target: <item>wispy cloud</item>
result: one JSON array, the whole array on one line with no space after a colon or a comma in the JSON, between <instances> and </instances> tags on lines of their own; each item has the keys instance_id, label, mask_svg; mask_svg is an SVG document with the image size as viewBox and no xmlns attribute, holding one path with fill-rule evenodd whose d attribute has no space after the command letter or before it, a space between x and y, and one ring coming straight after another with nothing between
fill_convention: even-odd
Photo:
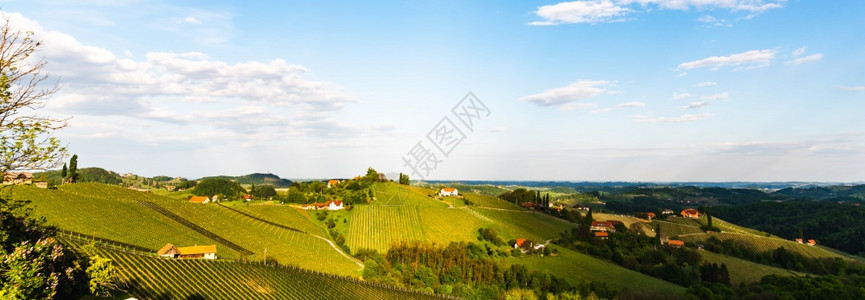
<instances>
[{"instance_id":1,"label":"wispy cloud","mask_svg":"<svg viewBox=\"0 0 865 300\"><path fill-rule=\"evenodd\" d=\"M682 108L684 109L695 109L709 106L712 104L708 101L701 101L699 102L692 102L687 105Z\"/></svg>"},{"instance_id":2,"label":"wispy cloud","mask_svg":"<svg viewBox=\"0 0 865 300\"><path fill-rule=\"evenodd\" d=\"M816 54L809 55L807 56L801 57L791 60L786 61L785 64L788 65L796 65L809 62L814 62L822 60L823 56L823 54L818 53Z\"/></svg>"},{"instance_id":3,"label":"wispy cloud","mask_svg":"<svg viewBox=\"0 0 865 300\"><path fill-rule=\"evenodd\" d=\"M635 115L631 117L634 121L641 123L671 123L692 122L704 119L709 117L709 114L685 114L680 116L674 117L652 117L640 115Z\"/></svg>"},{"instance_id":4,"label":"wispy cloud","mask_svg":"<svg viewBox=\"0 0 865 300\"><path fill-rule=\"evenodd\" d=\"M727 56L714 56L694 61L682 63L677 66L681 69L711 68L714 70L727 66L735 66L745 68L755 68L769 65L775 58L777 51L768 49L766 50L752 50Z\"/></svg>"},{"instance_id":5,"label":"wispy cloud","mask_svg":"<svg viewBox=\"0 0 865 300\"><path fill-rule=\"evenodd\" d=\"M645 103L639 102L626 102L628 103L623 103L610 107L601 109L593 110L592 113L605 113L610 112L616 110L631 108L645 107Z\"/></svg>"},{"instance_id":6,"label":"wispy cloud","mask_svg":"<svg viewBox=\"0 0 865 300\"><path fill-rule=\"evenodd\" d=\"M183 23L196 24L202 24L202 22L198 19L194 17L190 16L188 16L182 20Z\"/></svg>"},{"instance_id":7,"label":"wispy cloud","mask_svg":"<svg viewBox=\"0 0 865 300\"><path fill-rule=\"evenodd\" d=\"M734 26L725 19L719 18L714 17L710 15L705 15L698 18L697 19L698 22L704 23L703 27L732 27Z\"/></svg>"},{"instance_id":8,"label":"wispy cloud","mask_svg":"<svg viewBox=\"0 0 865 300\"><path fill-rule=\"evenodd\" d=\"M800 56L805 53L806 49L807 48L803 46L803 47L798 48L793 51L792 54L793 57L797 57Z\"/></svg>"},{"instance_id":9,"label":"wispy cloud","mask_svg":"<svg viewBox=\"0 0 865 300\"><path fill-rule=\"evenodd\" d=\"M865 86L848 86L840 85L835 87L838 88L838 89L848 91L865 91Z\"/></svg>"},{"instance_id":10,"label":"wispy cloud","mask_svg":"<svg viewBox=\"0 0 865 300\"><path fill-rule=\"evenodd\" d=\"M695 9L700 10L723 9L733 12L743 11L748 13L747 19L769 10L781 8L786 0L615 0L579 0L541 6L534 13L543 20L533 22L529 25L552 25L574 23L587 23L592 24L624 21L628 20L628 15L637 12L650 12L656 10L685 10ZM718 19L707 15L697 20L715 26L732 26L723 19Z\"/></svg>"},{"instance_id":11,"label":"wispy cloud","mask_svg":"<svg viewBox=\"0 0 865 300\"><path fill-rule=\"evenodd\" d=\"M695 86L700 87L716 86L717 84L716 82L708 81L704 82L702 82L695 85Z\"/></svg>"},{"instance_id":12,"label":"wispy cloud","mask_svg":"<svg viewBox=\"0 0 865 300\"><path fill-rule=\"evenodd\" d=\"M717 100L726 99L729 97L729 93L727 92L723 92L725 93L719 93L705 96L701 96L700 98L707 101L713 101Z\"/></svg>"},{"instance_id":13,"label":"wispy cloud","mask_svg":"<svg viewBox=\"0 0 865 300\"><path fill-rule=\"evenodd\" d=\"M613 93L617 91L609 89L616 81L596 80L580 80L567 86L548 90L521 98L520 100L533 103L540 106L567 106L564 108L586 108L585 104L578 106L568 105L573 102L593 97L606 93Z\"/></svg>"},{"instance_id":14,"label":"wispy cloud","mask_svg":"<svg viewBox=\"0 0 865 300\"><path fill-rule=\"evenodd\" d=\"M680 100L689 98L694 97L694 95L689 93L678 93L678 92L673 94L672 99L676 100Z\"/></svg>"},{"instance_id":15,"label":"wispy cloud","mask_svg":"<svg viewBox=\"0 0 865 300\"><path fill-rule=\"evenodd\" d=\"M532 22L531 25L553 25L565 23L601 23L621 21L623 16L631 12L630 9L617 5L609 0L590 0L586 1L580 1L566 2L550 5L545 5L538 8L536 14L545 20Z\"/></svg>"}]
</instances>

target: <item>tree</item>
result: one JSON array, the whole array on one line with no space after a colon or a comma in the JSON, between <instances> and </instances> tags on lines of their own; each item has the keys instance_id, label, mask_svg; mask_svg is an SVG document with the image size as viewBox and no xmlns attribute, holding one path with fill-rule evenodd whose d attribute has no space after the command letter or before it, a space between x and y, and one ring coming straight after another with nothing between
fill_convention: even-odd
<instances>
[{"instance_id":1,"label":"tree","mask_svg":"<svg viewBox=\"0 0 865 300\"><path fill-rule=\"evenodd\" d=\"M76 182L77 179L79 175L77 171L77 154L76 154L71 157L67 177L68 182L72 183Z\"/></svg>"},{"instance_id":2,"label":"tree","mask_svg":"<svg viewBox=\"0 0 865 300\"><path fill-rule=\"evenodd\" d=\"M68 296L75 285L75 278L81 271L77 264L72 262L73 258L63 246L52 237L46 237L34 242L26 240L17 245L13 252L6 255L3 261L3 285L0 289L0 299L52 299L59 296Z\"/></svg>"},{"instance_id":3,"label":"tree","mask_svg":"<svg viewBox=\"0 0 865 300\"><path fill-rule=\"evenodd\" d=\"M589 222L593 221L592 209L590 207L586 215L586 219L588 223Z\"/></svg>"},{"instance_id":4,"label":"tree","mask_svg":"<svg viewBox=\"0 0 865 300\"><path fill-rule=\"evenodd\" d=\"M409 175L407 174L400 173L399 176L399 183L405 185L409 185L410 183Z\"/></svg>"},{"instance_id":5,"label":"tree","mask_svg":"<svg viewBox=\"0 0 865 300\"><path fill-rule=\"evenodd\" d=\"M46 169L56 167L66 155L66 149L60 145L60 141L52 135L53 131L66 126L66 121L36 114L31 112L44 106L49 98L58 91L59 84L48 85L49 74L42 72L47 62L42 58L35 58L34 55L43 44L33 37L34 33L13 28L8 17L2 14L0 28L0 101L0 150L0 173L18 169Z\"/></svg>"},{"instance_id":6,"label":"tree","mask_svg":"<svg viewBox=\"0 0 865 300\"><path fill-rule=\"evenodd\" d=\"M67 164L65 163L64 162L61 172L61 177L64 178L67 176L68 172Z\"/></svg>"},{"instance_id":7,"label":"tree","mask_svg":"<svg viewBox=\"0 0 865 300\"><path fill-rule=\"evenodd\" d=\"M85 270L89 278L89 285L91 294L98 296L109 296L109 289L116 289L117 287L118 276L115 267L112 263L111 259L95 256L90 258L90 266Z\"/></svg>"}]
</instances>

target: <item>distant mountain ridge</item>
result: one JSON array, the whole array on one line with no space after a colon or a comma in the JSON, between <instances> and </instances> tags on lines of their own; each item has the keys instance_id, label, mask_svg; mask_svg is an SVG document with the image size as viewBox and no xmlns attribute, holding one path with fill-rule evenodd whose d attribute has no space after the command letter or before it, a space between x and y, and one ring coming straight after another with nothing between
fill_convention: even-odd
<instances>
[{"instance_id":1,"label":"distant mountain ridge","mask_svg":"<svg viewBox=\"0 0 865 300\"><path fill-rule=\"evenodd\" d=\"M257 185L268 184L273 186L276 188L286 188L290 187L293 181L286 179L280 178L279 176L269 173L255 173L251 174L237 176L229 176L225 175L204 177L197 180L212 178L216 178L232 180L240 184L253 184Z\"/></svg>"}]
</instances>

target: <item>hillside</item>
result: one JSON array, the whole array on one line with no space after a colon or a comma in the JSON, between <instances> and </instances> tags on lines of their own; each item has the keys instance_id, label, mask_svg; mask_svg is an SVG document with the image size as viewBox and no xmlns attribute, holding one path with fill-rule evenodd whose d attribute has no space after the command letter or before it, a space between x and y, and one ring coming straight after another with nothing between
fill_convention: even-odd
<instances>
[{"instance_id":1,"label":"hillside","mask_svg":"<svg viewBox=\"0 0 865 300\"><path fill-rule=\"evenodd\" d=\"M161 259L151 253L141 253L114 247L110 244L99 244L95 247L80 247L90 241L63 235L62 240L90 254L110 258L117 264L121 281L130 283L128 293L142 299L433 299L440 298L432 295L370 284L350 277L340 277L293 267L283 267L250 262L195 260L181 260Z\"/></svg>"},{"instance_id":2,"label":"hillside","mask_svg":"<svg viewBox=\"0 0 865 300\"><path fill-rule=\"evenodd\" d=\"M268 173L255 173L246 175L238 176L227 176L223 175L219 176L204 177L199 179L200 180L210 178L218 178L232 180L242 185L261 185L266 184L274 186L276 188L287 188L291 186L292 182L291 180L281 178L276 175Z\"/></svg>"}]
</instances>

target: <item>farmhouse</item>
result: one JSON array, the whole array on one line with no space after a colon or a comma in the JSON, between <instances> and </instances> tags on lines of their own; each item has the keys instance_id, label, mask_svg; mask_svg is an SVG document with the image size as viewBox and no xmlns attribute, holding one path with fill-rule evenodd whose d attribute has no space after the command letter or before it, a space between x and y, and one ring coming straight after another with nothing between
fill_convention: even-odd
<instances>
[{"instance_id":1,"label":"farmhouse","mask_svg":"<svg viewBox=\"0 0 865 300\"><path fill-rule=\"evenodd\" d=\"M801 244L804 243L803 239L799 238L798 238L794 240L796 241L796 242Z\"/></svg>"},{"instance_id":2,"label":"farmhouse","mask_svg":"<svg viewBox=\"0 0 865 300\"><path fill-rule=\"evenodd\" d=\"M680 248L684 246L684 242L680 240L669 240L668 243L669 246L672 247L676 248Z\"/></svg>"},{"instance_id":3,"label":"farmhouse","mask_svg":"<svg viewBox=\"0 0 865 300\"><path fill-rule=\"evenodd\" d=\"M210 245L183 247L176 247L169 243L160 249L157 254L162 257L184 259L195 259L199 258L208 259L216 259L216 245Z\"/></svg>"},{"instance_id":4,"label":"farmhouse","mask_svg":"<svg viewBox=\"0 0 865 300\"><path fill-rule=\"evenodd\" d=\"M662 211L662 214L667 215L671 215L675 212L671 209L666 209Z\"/></svg>"},{"instance_id":5,"label":"farmhouse","mask_svg":"<svg viewBox=\"0 0 865 300\"><path fill-rule=\"evenodd\" d=\"M520 238L522 239L516 239L516 241L514 245L512 246L516 249L522 247L523 245L523 244L528 240Z\"/></svg>"},{"instance_id":6,"label":"farmhouse","mask_svg":"<svg viewBox=\"0 0 865 300\"><path fill-rule=\"evenodd\" d=\"M442 188L440 192L440 196L444 197L447 196L458 196L458 190L455 188Z\"/></svg>"},{"instance_id":7,"label":"farmhouse","mask_svg":"<svg viewBox=\"0 0 865 300\"><path fill-rule=\"evenodd\" d=\"M332 179L327 182L327 188L331 188L334 187L340 183L340 181L335 179Z\"/></svg>"},{"instance_id":8,"label":"farmhouse","mask_svg":"<svg viewBox=\"0 0 865 300\"><path fill-rule=\"evenodd\" d=\"M249 201L253 200L253 196L249 194L245 194L241 196L244 201Z\"/></svg>"},{"instance_id":9,"label":"farmhouse","mask_svg":"<svg viewBox=\"0 0 865 300\"><path fill-rule=\"evenodd\" d=\"M817 244L815 240L813 239L809 239L808 241L808 245L813 246Z\"/></svg>"},{"instance_id":10,"label":"farmhouse","mask_svg":"<svg viewBox=\"0 0 865 300\"><path fill-rule=\"evenodd\" d=\"M33 180L33 175L28 172L8 172L4 174L3 185L7 185L30 184L32 184Z\"/></svg>"},{"instance_id":11,"label":"farmhouse","mask_svg":"<svg viewBox=\"0 0 865 300\"><path fill-rule=\"evenodd\" d=\"M48 187L48 183L44 181L39 181L34 183L38 188L47 189Z\"/></svg>"},{"instance_id":12,"label":"farmhouse","mask_svg":"<svg viewBox=\"0 0 865 300\"><path fill-rule=\"evenodd\" d=\"M594 232L594 236L597 238L602 239L608 239L609 235L609 233L605 231L597 231L599 232Z\"/></svg>"},{"instance_id":13,"label":"farmhouse","mask_svg":"<svg viewBox=\"0 0 865 300\"><path fill-rule=\"evenodd\" d=\"M210 201L210 199L208 197L204 196L194 196L189 199L190 204L191 203L198 203L202 204L209 203Z\"/></svg>"},{"instance_id":14,"label":"farmhouse","mask_svg":"<svg viewBox=\"0 0 865 300\"><path fill-rule=\"evenodd\" d=\"M656 217L656 214L653 212L648 212L646 215L648 220L651 220Z\"/></svg>"},{"instance_id":15,"label":"farmhouse","mask_svg":"<svg viewBox=\"0 0 865 300\"><path fill-rule=\"evenodd\" d=\"M686 218L690 218L695 219L699 218L700 213L695 209L683 209L680 214L684 217Z\"/></svg>"},{"instance_id":16,"label":"farmhouse","mask_svg":"<svg viewBox=\"0 0 865 300\"><path fill-rule=\"evenodd\" d=\"M327 209L330 210L339 210L344 209L343 202L341 201L333 201L333 200L327 202Z\"/></svg>"},{"instance_id":17,"label":"farmhouse","mask_svg":"<svg viewBox=\"0 0 865 300\"><path fill-rule=\"evenodd\" d=\"M613 226L617 223L622 223L619 221L592 221L590 228L591 231L610 231L615 232L615 227Z\"/></svg>"}]
</instances>

